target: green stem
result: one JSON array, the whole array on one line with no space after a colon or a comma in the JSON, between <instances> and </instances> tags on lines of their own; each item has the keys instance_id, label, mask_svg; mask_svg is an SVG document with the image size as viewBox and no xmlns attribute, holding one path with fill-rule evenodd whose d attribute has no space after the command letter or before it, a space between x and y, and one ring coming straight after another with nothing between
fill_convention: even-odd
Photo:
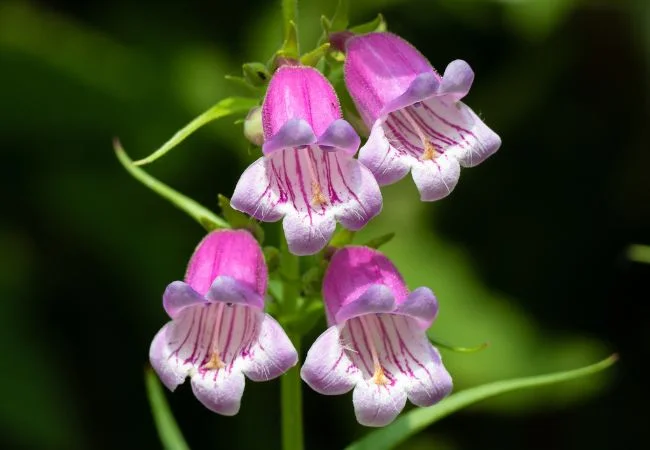
<instances>
[{"instance_id":1,"label":"green stem","mask_svg":"<svg viewBox=\"0 0 650 450\"><path fill-rule=\"evenodd\" d=\"M302 396L301 391L302 385L300 377L300 366L298 364L281 377L282 440L282 450L303 450ZM281 243L280 268L283 280L282 301L282 317L292 317L297 313L300 291L299 285L300 269L299 260L297 256L290 253L285 237L281 230ZM288 330L287 334L300 355L301 338L300 334Z\"/></svg>"},{"instance_id":2,"label":"green stem","mask_svg":"<svg viewBox=\"0 0 650 450\"><path fill-rule=\"evenodd\" d=\"M281 377L281 397L282 419L282 446L283 450L303 450L303 433L302 410L302 395L301 391L302 385L300 375L300 368L298 364ZM300 335L296 333L288 333L288 335L299 354L300 352Z\"/></svg>"}]
</instances>

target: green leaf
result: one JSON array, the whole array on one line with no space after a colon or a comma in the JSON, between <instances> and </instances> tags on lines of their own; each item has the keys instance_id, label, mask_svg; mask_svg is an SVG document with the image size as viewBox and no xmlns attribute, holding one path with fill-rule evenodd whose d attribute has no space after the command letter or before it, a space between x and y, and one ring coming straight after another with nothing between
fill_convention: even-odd
<instances>
[{"instance_id":1,"label":"green leaf","mask_svg":"<svg viewBox=\"0 0 650 450\"><path fill-rule=\"evenodd\" d=\"M343 31L347 29L349 22L349 0L339 0L333 17L332 18L330 27L330 32Z\"/></svg>"},{"instance_id":2,"label":"green leaf","mask_svg":"<svg viewBox=\"0 0 650 450\"><path fill-rule=\"evenodd\" d=\"M387 30L387 25L385 20L382 14L378 14L376 18L369 22L364 23L350 28L350 31L356 34L364 34L374 32L383 32Z\"/></svg>"},{"instance_id":3,"label":"green leaf","mask_svg":"<svg viewBox=\"0 0 650 450\"><path fill-rule=\"evenodd\" d=\"M247 89L253 93L259 95L260 97L264 94L264 90L260 87L254 86L247 81L247 79L242 76L226 75L225 74L224 78L229 81L239 86Z\"/></svg>"},{"instance_id":4,"label":"green leaf","mask_svg":"<svg viewBox=\"0 0 650 450\"><path fill-rule=\"evenodd\" d=\"M474 353L483 350L489 346L488 342L485 342L477 346L471 347L464 347L454 346L449 344L445 342L440 341L429 336L429 339L433 345L439 348L442 348L456 352L463 353Z\"/></svg>"},{"instance_id":5,"label":"green leaf","mask_svg":"<svg viewBox=\"0 0 650 450\"><path fill-rule=\"evenodd\" d=\"M264 231L256 221L248 216L232 208L230 203L230 199L220 194L218 196L218 202L222 215L231 226L233 228L242 228L247 229L253 233L258 242L263 243L265 235Z\"/></svg>"},{"instance_id":6,"label":"green leaf","mask_svg":"<svg viewBox=\"0 0 650 450\"><path fill-rule=\"evenodd\" d=\"M278 57L282 57L294 60L298 60L299 56L298 33L296 25L294 21L290 21L286 32L285 39L281 48L276 54L276 58Z\"/></svg>"},{"instance_id":7,"label":"green leaf","mask_svg":"<svg viewBox=\"0 0 650 450\"><path fill-rule=\"evenodd\" d=\"M303 55L300 60L301 64L313 67L317 65L320 61L328 52L330 47L330 43L324 43L315 49Z\"/></svg>"},{"instance_id":8,"label":"green leaf","mask_svg":"<svg viewBox=\"0 0 650 450\"><path fill-rule=\"evenodd\" d=\"M283 50L287 48L287 46L294 46L293 49L295 52L295 58L297 59L299 55L298 48L298 42L296 25L295 25L298 20L298 0L282 0L282 13L283 19L284 39Z\"/></svg>"},{"instance_id":9,"label":"green leaf","mask_svg":"<svg viewBox=\"0 0 650 450\"><path fill-rule=\"evenodd\" d=\"M165 397L165 395L157 376L151 368L145 369L145 381L148 397L156 427L163 446L166 450L190 450L173 416Z\"/></svg>"},{"instance_id":10,"label":"green leaf","mask_svg":"<svg viewBox=\"0 0 650 450\"><path fill-rule=\"evenodd\" d=\"M395 233L391 232L377 237L370 240L365 243L364 245L371 248L377 249L385 244L389 242L395 237Z\"/></svg>"},{"instance_id":11,"label":"green leaf","mask_svg":"<svg viewBox=\"0 0 650 450\"><path fill-rule=\"evenodd\" d=\"M378 450L391 449L411 436L439 420L451 414L472 404L493 396L512 391L567 381L593 374L609 367L619 358L614 354L598 363L578 369L550 374L500 381L465 390L452 395L433 406L426 408L419 408L401 416L394 422L384 428L371 432L360 440L348 446L346 450Z\"/></svg>"},{"instance_id":12,"label":"green leaf","mask_svg":"<svg viewBox=\"0 0 650 450\"><path fill-rule=\"evenodd\" d=\"M117 158L126 170L135 178L143 184L185 212L193 218L207 230L210 231L221 228L230 228L230 225L221 218L206 208L190 198L174 190L156 179L134 164L122 147L119 140L115 139L113 143Z\"/></svg>"},{"instance_id":13,"label":"green leaf","mask_svg":"<svg viewBox=\"0 0 650 450\"><path fill-rule=\"evenodd\" d=\"M247 98L243 97L231 97L222 100L194 119L187 125L172 136L164 145L147 157L134 162L136 166L148 164L163 156L199 128L212 121L226 116L240 112L247 112L259 103L258 99Z\"/></svg>"},{"instance_id":14,"label":"green leaf","mask_svg":"<svg viewBox=\"0 0 650 450\"><path fill-rule=\"evenodd\" d=\"M629 246L627 253L628 258L632 261L641 263L650 264L650 246L635 244Z\"/></svg>"}]
</instances>

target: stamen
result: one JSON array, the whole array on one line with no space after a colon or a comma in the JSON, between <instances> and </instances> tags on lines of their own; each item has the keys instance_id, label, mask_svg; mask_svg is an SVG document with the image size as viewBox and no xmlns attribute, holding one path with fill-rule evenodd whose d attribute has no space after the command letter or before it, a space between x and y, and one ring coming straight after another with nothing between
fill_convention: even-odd
<instances>
[{"instance_id":1,"label":"stamen","mask_svg":"<svg viewBox=\"0 0 650 450\"><path fill-rule=\"evenodd\" d=\"M216 314L215 327L213 337L211 344L210 354L210 358L207 363L206 362L202 367L209 370L214 369L220 369L226 366L222 360L219 354L218 345L218 341L219 337L221 320L222 320L224 305L220 301L216 306L217 310Z\"/></svg>"},{"instance_id":2,"label":"stamen","mask_svg":"<svg viewBox=\"0 0 650 450\"><path fill-rule=\"evenodd\" d=\"M371 379L375 384L380 385L385 385L390 383L389 379L385 375L384 371L379 360L378 354L376 348L374 344L373 335L369 332L369 328L366 322L366 317L361 316L359 319L363 330L367 338L368 343L373 361L374 373Z\"/></svg>"},{"instance_id":3,"label":"stamen","mask_svg":"<svg viewBox=\"0 0 650 450\"><path fill-rule=\"evenodd\" d=\"M415 120L412 115L413 114L408 107L403 110L404 112L404 116L409 123L414 129L421 141L423 146L423 152L421 156L421 161L434 160L437 153L443 153L432 143Z\"/></svg>"},{"instance_id":4,"label":"stamen","mask_svg":"<svg viewBox=\"0 0 650 450\"><path fill-rule=\"evenodd\" d=\"M323 193L321 186L316 175L316 170L313 164L310 153L308 153L307 158L307 165L310 173L311 181L312 193L311 204L318 206L325 205L328 203L327 199Z\"/></svg>"}]
</instances>

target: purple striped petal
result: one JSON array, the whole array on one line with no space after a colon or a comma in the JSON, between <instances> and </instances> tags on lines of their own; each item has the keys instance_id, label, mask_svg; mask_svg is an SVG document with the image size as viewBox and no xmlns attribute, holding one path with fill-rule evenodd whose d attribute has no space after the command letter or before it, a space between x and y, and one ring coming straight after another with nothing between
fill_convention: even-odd
<instances>
[{"instance_id":1,"label":"purple striped petal","mask_svg":"<svg viewBox=\"0 0 650 450\"><path fill-rule=\"evenodd\" d=\"M332 326L320 336L309 351L301 372L302 378L317 392L328 395L336 395L346 393L354 386L353 401L356 417L361 424L368 426L384 426L393 421L403 408L407 399L419 406L429 406L439 401L451 391L452 384L450 376L442 364L439 353L429 342L424 331L413 318L401 315L380 313L361 316L348 320L344 325Z\"/></svg>"},{"instance_id":2,"label":"purple striped petal","mask_svg":"<svg viewBox=\"0 0 650 450\"><path fill-rule=\"evenodd\" d=\"M283 224L290 251L300 255L316 253L324 247L331 237L337 220L348 228L358 230L381 210L381 192L371 173L361 163L342 152L325 151L318 146L286 149L278 151L255 162L244 172L237 185L231 201L233 207L263 221L275 221L285 216Z\"/></svg>"},{"instance_id":3,"label":"purple striped petal","mask_svg":"<svg viewBox=\"0 0 650 450\"><path fill-rule=\"evenodd\" d=\"M407 107L437 94L441 83L438 75L432 71L417 75L403 94L385 104L380 113L382 116L394 111Z\"/></svg>"},{"instance_id":4,"label":"purple striped petal","mask_svg":"<svg viewBox=\"0 0 650 450\"><path fill-rule=\"evenodd\" d=\"M297 353L279 326L268 316L258 309L236 304L230 305L220 301L204 305L197 305L180 310L174 320L165 325L155 337L150 349L150 362L162 381L170 390L174 390L187 376L191 377L193 390L198 399L209 409L224 415L232 415L237 413L244 386L243 373L250 373L253 380L268 379L277 376L297 362ZM259 375L264 372L265 377Z\"/></svg>"},{"instance_id":5,"label":"purple striped petal","mask_svg":"<svg viewBox=\"0 0 650 450\"><path fill-rule=\"evenodd\" d=\"M359 160L371 170L380 184L389 184L402 178L407 172L406 167L411 168L413 177L422 199L426 201L438 200L449 194L457 183L460 172L460 165L469 167L480 163L496 151L500 145L500 138L485 125L470 108L460 102L456 103L445 100L446 97L433 97L427 101L407 107L389 114L386 119L375 124L367 144L360 149Z\"/></svg>"},{"instance_id":6,"label":"purple striped petal","mask_svg":"<svg viewBox=\"0 0 650 450\"><path fill-rule=\"evenodd\" d=\"M210 233L200 242L190 260L184 281L199 294L205 297L216 277L221 276L229 276L262 296L266 293L268 273L260 246L250 233L245 230L218 230Z\"/></svg>"},{"instance_id":7,"label":"purple striped petal","mask_svg":"<svg viewBox=\"0 0 650 450\"><path fill-rule=\"evenodd\" d=\"M361 372L352 361L345 346L341 343L340 329L336 326L331 326L316 340L309 350L301 370L301 377L310 387L320 394L329 395L339 395L350 391L362 378Z\"/></svg>"},{"instance_id":8,"label":"purple striped petal","mask_svg":"<svg viewBox=\"0 0 650 450\"><path fill-rule=\"evenodd\" d=\"M264 316L259 324L260 329L259 334L257 339L250 348L246 350L245 356L247 363L243 370L244 374L250 379L254 381L266 381L278 377L292 367L298 363L298 355L295 348L282 328L277 321L268 314L264 314Z\"/></svg>"},{"instance_id":9,"label":"purple striped petal","mask_svg":"<svg viewBox=\"0 0 650 450\"><path fill-rule=\"evenodd\" d=\"M322 74L312 67L300 66L282 66L274 74L269 84L262 108L263 125L265 140L271 140L290 120L301 119L305 121L317 137L325 132L332 122L342 117L341 111L336 93L330 83Z\"/></svg>"},{"instance_id":10,"label":"purple striped petal","mask_svg":"<svg viewBox=\"0 0 650 450\"><path fill-rule=\"evenodd\" d=\"M451 156L444 154L434 160L423 161L417 164L412 167L412 176L415 184L420 194L421 201L435 201L443 198L450 194L457 184L460 174L460 166L457 159Z\"/></svg>"},{"instance_id":11,"label":"purple striped petal","mask_svg":"<svg viewBox=\"0 0 650 450\"><path fill-rule=\"evenodd\" d=\"M344 70L346 85L362 117L369 127L381 116L387 104L406 93L420 74L430 74L435 78L440 79L431 66L427 59L410 44L394 34L388 33L370 33L351 38L347 41L346 50L346 59ZM423 80L419 78L415 85L420 85ZM430 94L430 88L425 91Z\"/></svg>"},{"instance_id":12,"label":"purple striped petal","mask_svg":"<svg viewBox=\"0 0 650 450\"><path fill-rule=\"evenodd\" d=\"M407 398L406 392L402 389L398 389L388 385L378 385L373 382L363 382L356 385L353 394L353 404L357 421L362 425L372 427L382 427L391 423L399 414L405 406Z\"/></svg>"},{"instance_id":13,"label":"purple striped petal","mask_svg":"<svg viewBox=\"0 0 650 450\"><path fill-rule=\"evenodd\" d=\"M219 414L227 416L233 416L239 412L241 401L245 386L245 380L244 375L240 372L228 372L223 370L219 370L213 374L207 375L197 375L192 377L191 382L192 390L196 398L208 409Z\"/></svg>"},{"instance_id":14,"label":"purple striped petal","mask_svg":"<svg viewBox=\"0 0 650 450\"><path fill-rule=\"evenodd\" d=\"M360 142L360 138L352 126L346 121L342 119L338 119L330 124L330 125L322 135L318 139L318 144L322 147L330 147L334 149L341 149L352 157L357 152Z\"/></svg>"},{"instance_id":15,"label":"purple striped petal","mask_svg":"<svg viewBox=\"0 0 650 450\"><path fill-rule=\"evenodd\" d=\"M429 328L437 316L438 310L438 302L433 292L428 287L420 287L413 290L408 296L405 301L398 306L393 313L410 316L415 319L419 324L421 328L425 330Z\"/></svg>"},{"instance_id":16,"label":"purple striped petal","mask_svg":"<svg viewBox=\"0 0 650 450\"><path fill-rule=\"evenodd\" d=\"M439 76L426 59L406 41L389 33L372 33L348 39L345 69L346 85L362 117L371 131L370 137L359 153L359 160L368 167L381 185L391 184L403 178L410 169L423 201L434 201L445 197L455 188L460 172L460 166L469 167L477 165L499 149L501 140L469 107L458 101L468 93L475 75L468 64L461 60L452 61L447 67L443 77Z\"/></svg>"},{"instance_id":17,"label":"purple striped petal","mask_svg":"<svg viewBox=\"0 0 650 450\"><path fill-rule=\"evenodd\" d=\"M394 311L396 306L394 294L387 286L380 284L371 285L371 286L354 301L346 304L341 307L336 314L335 319L332 323L342 323L349 319L362 315L373 313L382 313Z\"/></svg>"},{"instance_id":18,"label":"purple striped petal","mask_svg":"<svg viewBox=\"0 0 650 450\"><path fill-rule=\"evenodd\" d=\"M402 151L397 150L403 148L393 139L389 140L385 135L383 123L379 120L373 127L366 143L361 149L359 153L359 160L371 171L379 185L388 185L398 181L408 174L411 169L411 161L407 158L405 158Z\"/></svg>"},{"instance_id":19,"label":"purple striped petal","mask_svg":"<svg viewBox=\"0 0 650 450\"><path fill-rule=\"evenodd\" d=\"M331 259L323 280L323 298L330 323L340 323L339 318L340 311L344 308L349 311L364 310L366 306L348 306L360 301L363 305L368 299L368 291L371 287L382 298L381 302L387 305L390 300L394 307L402 303L408 296L408 290L401 275L391 261L379 251L367 247L357 246L347 246L337 251ZM378 285L385 286L387 290L376 291ZM379 312L369 310L366 312Z\"/></svg>"},{"instance_id":20,"label":"purple striped petal","mask_svg":"<svg viewBox=\"0 0 650 450\"><path fill-rule=\"evenodd\" d=\"M441 94L453 97L454 101L458 101L467 95L470 89L474 79L474 72L466 61L456 60L448 64L445 70L440 88L439 96Z\"/></svg>"},{"instance_id":21,"label":"purple striped petal","mask_svg":"<svg viewBox=\"0 0 650 450\"><path fill-rule=\"evenodd\" d=\"M185 283L180 281L174 281L168 285L163 295L163 306L169 317L173 319L177 317L180 312L185 308L191 306L208 303L204 296L197 293L192 287Z\"/></svg>"},{"instance_id":22,"label":"purple striped petal","mask_svg":"<svg viewBox=\"0 0 650 450\"><path fill-rule=\"evenodd\" d=\"M310 125L303 119L295 118L287 121L272 138L266 141L263 145L263 153L267 155L275 151L285 149L283 148L297 147L314 144L318 141Z\"/></svg>"},{"instance_id":23,"label":"purple striped petal","mask_svg":"<svg viewBox=\"0 0 650 450\"><path fill-rule=\"evenodd\" d=\"M218 301L235 304L241 304L247 306L258 307L261 311L264 307L264 298L258 292L254 290L248 285L240 282L232 277L226 276L217 276L206 295L206 299L214 301Z\"/></svg>"}]
</instances>

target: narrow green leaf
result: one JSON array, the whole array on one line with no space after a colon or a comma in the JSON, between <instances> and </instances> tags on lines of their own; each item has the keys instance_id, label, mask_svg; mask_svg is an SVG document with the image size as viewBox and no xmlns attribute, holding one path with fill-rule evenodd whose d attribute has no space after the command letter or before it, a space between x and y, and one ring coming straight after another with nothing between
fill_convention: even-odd
<instances>
[{"instance_id":1,"label":"narrow green leaf","mask_svg":"<svg viewBox=\"0 0 650 450\"><path fill-rule=\"evenodd\" d=\"M247 98L243 97L231 97L222 100L194 119L187 125L172 136L164 145L147 157L133 163L137 166L144 165L153 162L167 153L200 127L214 120L239 112L247 112L259 103L258 99Z\"/></svg>"},{"instance_id":2,"label":"narrow green leaf","mask_svg":"<svg viewBox=\"0 0 650 450\"><path fill-rule=\"evenodd\" d=\"M296 25L294 21L290 21L288 25L287 34L285 35L285 39L281 48L276 54L276 58L278 57L282 57L294 60L298 60L299 56L298 33Z\"/></svg>"},{"instance_id":3,"label":"narrow green leaf","mask_svg":"<svg viewBox=\"0 0 650 450\"><path fill-rule=\"evenodd\" d=\"M229 81L239 86L247 89L253 94L259 95L260 97L264 94L264 90L260 87L254 86L247 81L243 76L225 75L224 78Z\"/></svg>"},{"instance_id":4,"label":"narrow green leaf","mask_svg":"<svg viewBox=\"0 0 650 450\"><path fill-rule=\"evenodd\" d=\"M349 22L349 0L339 0L334 14L331 21L330 31L335 32L339 31L343 31L347 29Z\"/></svg>"},{"instance_id":5,"label":"narrow green leaf","mask_svg":"<svg viewBox=\"0 0 650 450\"><path fill-rule=\"evenodd\" d=\"M364 245L368 247L376 249L391 241L395 236L395 232L391 232L377 237L370 240L365 243Z\"/></svg>"},{"instance_id":6,"label":"narrow green leaf","mask_svg":"<svg viewBox=\"0 0 650 450\"><path fill-rule=\"evenodd\" d=\"M295 24L298 19L298 0L282 0L282 11L283 21L284 37L285 41L290 40L290 34L296 32ZM298 54L296 51L296 57ZM296 42L297 44L297 37Z\"/></svg>"},{"instance_id":7,"label":"narrow green leaf","mask_svg":"<svg viewBox=\"0 0 650 450\"><path fill-rule=\"evenodd\" d=\"M387 25L385 20L382 14L378 14L376 18L369 22L358 25L350 28L350 31L356 34L363 34L373 32L382 32L387 30Z\"/></svg>"},{"instance_id":8,"label":"narrow green leaf","mask_svg":"<svg viewBox=\"0 0 650 450\"><path fill-rule=\"evenodd\" d=\"M330 47L330 43L324 43L315 49L303 55L300 60L303 65L312 66L312 67L316 66L325 55L328 51Z\"/></svg>"},{"instance_id":9,"label":"narrow green leaf","mask_svg":"<svg viewBox=\"0 0 650 450\"><path fill-rule=\"evenodd\" d=\"M145 369L145 381L149 402L151 407L152 413L159 437L165 450L190 450L175 420L166 400L164 392L157 376L151 368Z\"/></svg>"},{"instance_id":10,"label":"narrow green leaf","mask_svg":"<svg viewBox=\"0 0 650 450\"><path fill-rule=\"evenodd\" d=\"M323 41L330 32L332 25L331 21L325 16L323 14L320 19L321 27L323 31L323 34L319 43Z\"/></svg>"},{"instance_id":11,"label":"narrow green leaf","mask_svg":"<svg viewBox=\"0 0 650 450\"><path fill-rule=\"evenodd\" d=\"M440 341L431 337L429 337L430 342L435 346L439 348L442 348L456 352L463 353L474 353L483 350L489 346L489 342L485 342L477 346L471 347L464 347L454 346L449 344L445 342Z\"/></svg>"},{"instance_id":12,"label":"narrow green leaf","mask_svg":"<svg viewBox=\"0 0 650 450\"><path fill-rule=\"evenodd\" d=\"M650 264L650 246L642 245L638 244L634 244L629 246L627 254L629 259L632 261L641 263Z\"/></svg>"},{"instance_id":13,"label":"narrow green leaf","mask_svg":"<svg viewBox=\"0 0 650 450\"><path fill-rule=\"evenodd\" d=\"M593 374L609 367L614 364L619 357L615 354L597 363L578 369L550 374L500 381L465 390L452 395L432 407L415 409L401 416L394 422L384 428L371 432L360 440L348 446L346 450L385 450L393 448L414 434L441 419L465 407L490 397L516 390L552 384L570 380Z\"/></svg>"},{"instance_id":14,"label":"narrow green leaf","mask_svg":"<svg viewBox=\"0 0 650 450\"><path fill-rule=\"evenodd\" d=\"M122 147L118 139L115 139L113 143L117 158L126 170L135 178L143 184L185 212L203 226L208 231L221 228L230 228L230 225L221 218L203 206L186 196L178 192L156 179L134 164Z\"/></svg>"}]
</instances>

